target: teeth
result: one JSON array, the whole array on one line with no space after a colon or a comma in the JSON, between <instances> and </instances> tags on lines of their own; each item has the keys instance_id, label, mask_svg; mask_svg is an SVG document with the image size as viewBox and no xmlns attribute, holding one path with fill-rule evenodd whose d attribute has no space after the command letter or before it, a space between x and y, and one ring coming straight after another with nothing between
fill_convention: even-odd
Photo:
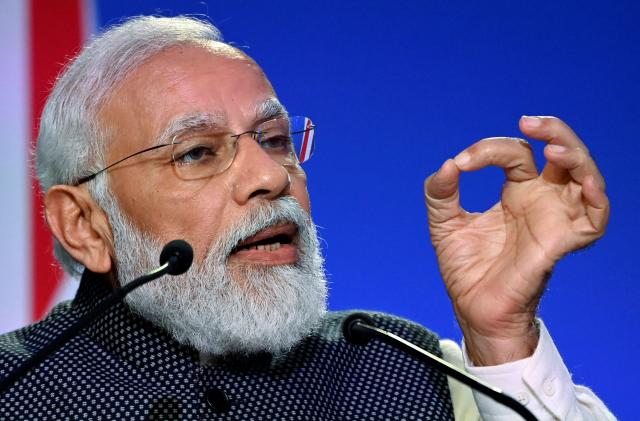
<instances>
[{"instance_id":1,"label":"teeth","mask_svg":"<svg viewBox=\"0 0 640 421\"><path fill-rule=\"evenodd\" d=\"M276 243L261 245L254 246L249 249L251 249L267 251L273 251L277 250L281 247L281 243L277 242Z\"/></svg>"},{"instance_id":2,"label":"teeth","mask_svg":"<svg viewBox=\"0 0 640 421\"><path fill-rule=\"evenodd\" d=\"M241 248L244 250L255 250L270 251L274 251L278 250L281 246L281 243L277 242L275 243L245 247Z\"/></svg>"}]
</instances>

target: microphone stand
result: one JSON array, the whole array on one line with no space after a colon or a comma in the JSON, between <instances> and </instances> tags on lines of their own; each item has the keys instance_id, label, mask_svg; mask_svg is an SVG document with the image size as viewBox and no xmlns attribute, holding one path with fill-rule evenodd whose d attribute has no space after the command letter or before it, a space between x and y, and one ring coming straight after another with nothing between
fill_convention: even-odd
<instances>
[{"instance_id":1,"label":"microphone stand","mask_svg":"<svg viewBox=\"0 0 640 421\"><path fill-rule=\"evenodd\" d=\"M20 378L42 362L45 358L59 349L68 341L88 325L103 312L122 299L132 290L144 284L165 274L169 266L168 262L162 266L140 277L123 287L117 289L103 300L74 324L65 330L58 336L35 353L20 366L6 377L0 385L0 395L4 394Z\"/></svg>"},{"instance_id":2,"label":"microphone stand","mask_svg":"<svg viewBox=\"0 0 640 421\"><path fill-rule=\"evenodd\" d=\"M65 330L59 335L36 352L21 365L0 382L0 396L8 391L19 379L41 363L50 355L58 350L81 330L87 326L105 311L123 299L128 293L145 284L166 274L177 275L185 272L191 265L193 258L193 252L190 245L182 240L174 240L165 245L160 256L161 266L115 290L86 314Z\"/></svg>"},{"instance_id":3,"label":"microphone stand","mask_svg":"<svg viewBox=\"0 0 640 421\"><path fill-rule=\"evenodd\" d=\"M363 314L353 314L346 319L343 324L343 331L347 341L359 345L364 345L374 338L379 340L410 355L418 360L431 366L447 375L488 396L494 400L510 408L520 415L527 421L537 421L536 417L525 407L513 398L507 395L500 389L480 380L450 363L426 351L412 343L392 333L376 327L370 317Z\"/></svg>"}]
</instances>

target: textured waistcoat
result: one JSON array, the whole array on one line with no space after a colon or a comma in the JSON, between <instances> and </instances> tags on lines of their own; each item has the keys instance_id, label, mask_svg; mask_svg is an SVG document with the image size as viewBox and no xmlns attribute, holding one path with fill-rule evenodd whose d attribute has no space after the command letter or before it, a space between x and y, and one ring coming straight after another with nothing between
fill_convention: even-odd
<instances>
[{"instance_id":1,"label":"textured waistcoat","mask_svg":"<svg viewBox=\"0 0 640 421\"><path fill-rule=\"evenodd\" d=\"M162 330L134 314L122 303L110 310L17 383L0 400L0 419L55 420L321 420L428 420L454 419L446 377L386 345L374 340L365 346L349 345L341 335L341 322L350 312L332 312L325 317L316 333L306 338L286 354L230 358L205 365L201 364L197 352L176 342ZM57 306L43 321L0 337L0 379L4 377L19 364L89 310L109 293L111 287L99 278L85 273L75 300ZM378 313L368 313L379 325L435 354L441 355L437 336L420 326L405 320Z\"/></svg>"}]
</instances>

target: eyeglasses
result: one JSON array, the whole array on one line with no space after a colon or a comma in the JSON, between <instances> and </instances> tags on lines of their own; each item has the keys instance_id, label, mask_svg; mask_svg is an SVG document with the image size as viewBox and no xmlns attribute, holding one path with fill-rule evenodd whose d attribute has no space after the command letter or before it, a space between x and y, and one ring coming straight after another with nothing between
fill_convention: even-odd
<instances>
[{"instance_id":1,"label":"eyeglasses","mask_svg":"<svg viewBox=\"0 0 640 421\"><path fill-rule=\"evenodd\" d=\"M296 166L309 160L313 154L315 148L314 137L315 126L308 117L295 116L290 118L280 117L261 123L255 129L238 134L223 133L215 129L205 129L192 131L177 135L173 138L171 143L161 144L139 151L117 161L98 171L79 179L74 185L79 185L91 180L100 174L130 158L160 148L171 147L171 160L178 177L185 180L192 180L211 177L221 173L230 167L235 157L238 139L245 135L250 135L272 159L284 166Z\"/></svg>"}]
</instances>

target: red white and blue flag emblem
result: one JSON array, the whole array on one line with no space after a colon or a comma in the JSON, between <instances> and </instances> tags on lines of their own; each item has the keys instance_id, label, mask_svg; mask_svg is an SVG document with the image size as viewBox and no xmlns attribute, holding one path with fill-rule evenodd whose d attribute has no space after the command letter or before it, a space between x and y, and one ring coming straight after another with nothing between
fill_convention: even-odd
<instances>
[{"instance_id":1,"label":"red white and blue flag emblem","mask_svg":"<svg viewBox=\"0 0 640 421\"><path fill-rule=\"evenodd\" d=\"M314 151L315 146L314 141L314 137L315 127L310 119L306 117L300 117L296 116L291 118L291 131L296 152L298 157L299 163L303 163L310 159Z\"/></svg>"}]
</instances>

